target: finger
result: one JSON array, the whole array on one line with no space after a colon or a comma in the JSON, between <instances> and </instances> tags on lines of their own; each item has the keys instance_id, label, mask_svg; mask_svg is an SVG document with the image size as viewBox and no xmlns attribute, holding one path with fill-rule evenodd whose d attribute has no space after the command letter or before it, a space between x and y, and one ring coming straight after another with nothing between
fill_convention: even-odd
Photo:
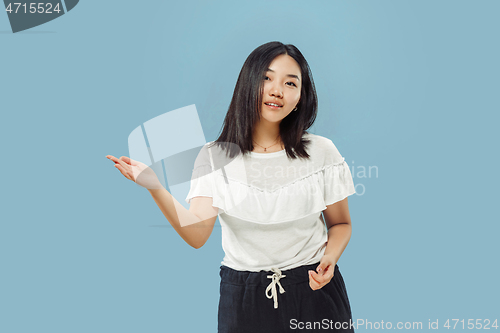
<instances>
[{"instance_id":1,"label":"finger","mask_svg":"<svg viewBox=\"0 0 500 333\"><path fill-rule=\"evenodd\" d=\"M115 166L122 174L124 176L128 179L132 180L132 179L125 169L119 164L115 164Z\"/></svg>"},{"instance_id":2,"label":"finger","mask_svg":"<svg viewBox=\"0 0 500 333\"><path fill-rule=\"evenodd\" d=\"M131 163L132 160L126 156L122 156L118 159L129 165L133 165Z\"/></svg>"},{"instance_id":3,"label":"finger","mask_svg":"<svg viewBox=\"0 0 500 333\"><path fill-rule=\"evenodd\" d=\"M134 166L138 165L137 161L134 160L126 156L123 156L119 159L121 159L128 164Z\"/></svg>"},{"instance_id":4,"label":"finger","mask_svg":"<svg viewBox=\"0 0 500 333\"><path fill-rule=\"evenodd\" d=\"M309 279L309 284L312 290L316 290L320 288L320 284L316 281L310 276Z\"/></svg>"},{"instance_id":5,"label":"finger","mask_svg":"<svg viewBox=\"0 0 500 333\"><path fill-rule=\"evenodd\" d=\"M310 278L317 282L319 284L323 282L323 278L315 272L311 270L310 272L309 270L309 274Z\"/></svg>"},{"instance_id":6,"label":"finger","mask_svg":"<svg viewBox=\"0 0 500 333\"><path fill-rule=\"evenodd\" d=\"M316 270L318 273L322 274L332 269L332 263L328 260L323 258L321 263L318 266Z\"/></svg>"},{"instance_id":7,"label":"finger","mask_svg":"<svg viewBox=\"0 0 500 333\"><path fill-rule=\"evenodd\" d=\"M333 277L333 269L332 271L331 266L328 266L326 270L323 272L322 277L323 281L327 282L328 281Z\"/></svg>"},{"instance_id":8,"label":"finger","mask_svg":"<svg viewBox=\"0 0 500 333\"><path fill-rule=\"evenodd\" d=\"M319 274L314 271L311 270L310 273L311 277L315 279L316 281L320 283L323 282L323 276Z\"/></svg>"},{"instance_id":9,"label":"finger","mask_svg":"<svg viewBox=\"0 0 500 333\"><path fill-rule=\"evenodd\" d=\"M129 171L129 165L127 164L123 161L113 156L111 156L110 159L114 162L121 165L125 170Z\"/></svg>"},{"instance_id":10,"label":"finger","mask_svg":"<svg viewBox=\"0 0 500 333\"><path fill-rule=\"evenodd\" d=\"M125 158L125 156L122 156L118 159L120 160L129 165L130 165L129 160L128 162Z\"/></svg>"},{"instance_id":11,"label":"finger","mask_svg":"<svg viewBox=\"0 0 500 333\"><path fill-rule=\"evenodd\" d=\"M118 158L117 158L112 155L107 155L106 157L112 161L116 163L118 163Z\"/></svg>"},{"instance_id":12,"label":"finger","mask_svg":"<svg viewBox=\"0 0 500 333\"><path fill-rule=\"evenodd\" d=\"M121 173L128 179L133 181L132 177L131 177L125 169L119 164L115 164L115 167L120 170Z\"/></svg>"},{"instance_id":13,"label":"finger","mask_svg":"<svg viewBox=\"0 0 500 333\"><path fill-rule=\"evenodd\" d=\"M331 273L327 273L323 275L320 275L316 273L312 273L311 276L317 283L321 285L321 287L329 283L333 276Z\"/></svg>"},{"instance_id":14,"label":"finger","mask_svg":"<svg viewBox=\"0 0 500 333\"><path fill-rule=\"evenodd\" d=\"M319 272L320 275L325 276L330 274L331 270L331 265L328 266L324 269Z\"/></svg>"},{"instance_id":15,"label":"finger","mask_svg":"<svg viewBox=\"0 0 500 333\"><path fill-rule=\"evenodd\" d=\"M112 155L106 155L106 159L107 157L108 159L114 161L112 160L117 158Z\"/></svg>"},{"instance_id":16,"label":"finger","mask_svg":"<svg viewBox=\"0 0 500 333\"><path fill-rule=\"evenodd\" d=\"M126 168L124 162L111 155L107 155L106 157L112 161L115 162L115 167L117 167L123 175L127 178L131 180L133 180L130 175L128 165Z\"/></svg>"}]
</instances>

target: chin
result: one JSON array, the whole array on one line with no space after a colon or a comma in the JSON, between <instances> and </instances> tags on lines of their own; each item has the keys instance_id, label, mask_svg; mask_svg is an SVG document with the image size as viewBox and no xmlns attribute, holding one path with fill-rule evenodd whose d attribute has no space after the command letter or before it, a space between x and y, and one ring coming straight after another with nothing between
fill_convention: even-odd
<instances>
[{"instance_id":1,"label":"chin","mask_svg":"<svg viewBox=\"0 0 500 333\"><path fill-rule=\"evenodd\" d=\"M277 113L270 114L266 112L262 113L261 114L261 118L265 119L267 121L272 123L277 122L281 122L283 119L282 115L276 114Z\"/></svg>"}]
</instances>

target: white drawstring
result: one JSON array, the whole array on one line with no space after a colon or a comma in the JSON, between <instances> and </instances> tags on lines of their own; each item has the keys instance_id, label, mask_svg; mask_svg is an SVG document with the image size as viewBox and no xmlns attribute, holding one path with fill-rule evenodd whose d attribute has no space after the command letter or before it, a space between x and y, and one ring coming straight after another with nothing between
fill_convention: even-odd
<instances>
[{"instance_id":1,"label":"white drawstring","mask_svg":"<svg viewBox=\"0 0 500 333\"><path fill-rule=\"evenodd\" d=\"M267 278L271 278L272 282L270 283L266 289L266 295L269 299L274 298L274 309L278 308L277 295L276 288L276 284L278 284L280 289L279 290L282 295L285 291L280 282L279 283L280 278L282 278L286 276L287 275L282 275L281 271L277 268L273 268L271 269L274 273L272 276L268 275ZM271 295L268 294L269 290L271 290Z\"/></svg>"}]
</instances>

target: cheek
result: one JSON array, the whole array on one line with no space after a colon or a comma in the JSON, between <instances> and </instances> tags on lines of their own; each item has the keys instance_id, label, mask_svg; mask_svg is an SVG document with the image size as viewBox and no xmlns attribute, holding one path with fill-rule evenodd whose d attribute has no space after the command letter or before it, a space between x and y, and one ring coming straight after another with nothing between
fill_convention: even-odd
<instances>
[{"instance_id":1,"label":"cheek","mask_svg":"<svg viewBox=\"0 0 500 333\"><path fill-rule=\"evenodd\" d=\"M270 88L269 81L264 81L263 85L262 86L262 91L265 93L263 94L267 94L269 92Z\"/></svg>"},{"instance_id":2,"label":"cheek","mask_svg":"<svg viewBox=\"0 0 500 333\"><path fill-rule=\"evenodd\" d=\"M298 91L296 92L289 97L291 97L291 101L292 99L295 103L299 101L300 97L300 91Z\"/></svg>"}]
</instances>

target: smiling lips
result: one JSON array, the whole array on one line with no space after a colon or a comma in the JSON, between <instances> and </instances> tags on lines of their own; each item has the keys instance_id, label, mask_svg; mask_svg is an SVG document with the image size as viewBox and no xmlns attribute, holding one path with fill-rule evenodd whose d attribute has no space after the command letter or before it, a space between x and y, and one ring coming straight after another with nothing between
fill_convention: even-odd
<instances>
[{"instance_id":1,"label":"smiling lips","mask_svg":"<svg viewBox=\"0 0 500 333\"><path fill-rule=\"evenodd\" d=\"M265 102L264 104L269 107L273 109L277 109L282 107L283 105L281 103L277 102Z\"/></svg>"}]
</instances>

